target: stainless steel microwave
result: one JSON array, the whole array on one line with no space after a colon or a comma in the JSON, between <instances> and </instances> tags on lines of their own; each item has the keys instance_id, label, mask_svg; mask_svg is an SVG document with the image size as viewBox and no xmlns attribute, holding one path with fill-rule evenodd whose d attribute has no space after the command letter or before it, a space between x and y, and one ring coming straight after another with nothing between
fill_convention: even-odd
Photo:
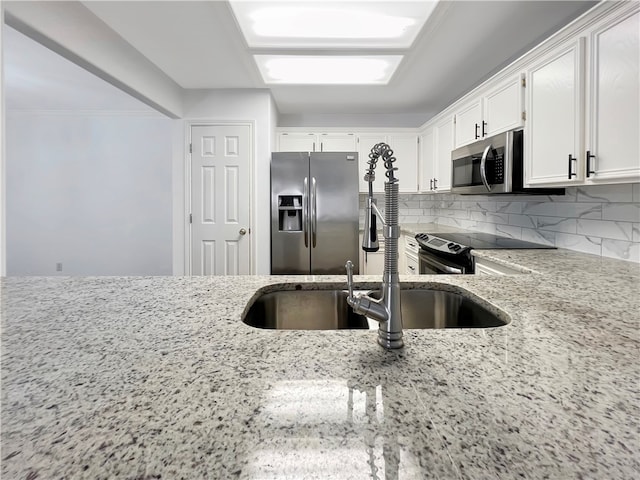
<instances>
[{"instance_id":1,"label":"stainless steel microwave","mask_svg":"<svg viewBox=\"0 0 640 480\"><path fill-rule=\"evenodd\" d=\"M511 131L481 140L472 144L457 149L452 152L452 192L461 194L564 194L564 188L524 188L523 184L524 178L524 134L522 129Z\"/></svg>"}]
</instances>

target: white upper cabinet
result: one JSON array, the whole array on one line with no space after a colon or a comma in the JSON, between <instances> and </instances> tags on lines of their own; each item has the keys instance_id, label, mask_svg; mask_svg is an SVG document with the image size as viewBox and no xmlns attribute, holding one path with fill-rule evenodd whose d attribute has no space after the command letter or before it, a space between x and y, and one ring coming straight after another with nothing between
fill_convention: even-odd
<instances>
[{"instance_id":1,"label":"white upper cabinet","mask_svg":"<svg viewBox=\"0 0 640 480\"><path fill-rule=\"evenodd\" d=\"M513 129L522 126L523 97L522 74L513 74L505 79L492 82L482 94L478 94L474 99L465 103L455 112L455 148L472 143L477 140Z\"/></svg>"},{"instance_id":2,"label":"white upper cabinet","mask_svg":"<svg viewBox=\"0 0 640 480\"><path fill-rule=\"evenodd\" d=\"M386 135L380 134L359 134L357 137L357 149L359 157L359 191L363 193L368 193L368 182L365 183L364 176L369 167L369 154L373 146L381 142L387 142L387 138ZM384 191L384 167L381 161L379 161L374 171L376 179L373 183L373 191L379 193Z\"/></svg>"},{"instance_id":3,"label":"white upper cabinet","mask_svg":"<svg viewBox=\"0 0 640 480\"><path fill-rule=\"evenodd\" d=\"M420 164L421 166L420 191L431 193L434 191L433 181L436 176L435 163L435 144L434 131L433 127L428 127L420 137Z\"/></svg>"},{"instance_id":4,"label":"white upper cabinet","mask_svg":"<svg viewBox=\"0 0 640 480\"><path fill-rule=\"evenodd\" d=\"M637 2L630 2L636 7L624 9L618 16L606 20L591 30L587 38L590 49L588 61L587 129L584 174L587 183L606 183L640 181L640 143L638 139L640 132L640 80L639 76L640 64L640 49L639 45L640 29L640 14Z\"/></svg>"},{"instance_id":5,"label":"white upper cabinet","mask_svg":"<svg viewBox=\"0 0 640 480\"><path fill-rule=\"evenodd\" d=\"M417 133L400 132L396 133L375 132L359 133L334 132L320 133L293 131L281 131L278 135L279 151L339 152L352 151L358 152L359 160L359 192L368 193L368 183L364 181L364 176L369 167L368 162L372 147L381 142L387 143L393 150L396 161L394 166L398 168L396 175L400 180L399 185L399 191L405 193L413 193L418 192L419 184L418 170L419 156L418 137ZM375 170L376 179L373 184L373 192L378 193L383 193L386 179L386 170L383 162L380 158Z\"/></svg>"},{"instance_id":6,"label":"white upper cabinet","mask_svg":"<svg viewBox=\"0 0 640 480\"><path fill-rule=\"evenodd\" d=\"M449 191L451 187L451 152L453 149L453 132L454 128L452 115L446 115L441 118L437 119L426 129L420 137L420 158L421 170L420 187L422 192L431 193L440 193Z\"/></svg>"},{"instance_id":7,"label":"white upper cabinet","mask_svg":"<svg viewBox=\"0 0 640 480\"><path fill-rule=\"evenodd\" d=\"M319 135L320 152L351 152L356 151L356 136L351 133L344 134L342 133L324 133Z\"/></svg>"},{"instance_id":8,"label":"white upper cabinet","mask_svg":"<svg viewBox=\"0 0 640 480\"><path fill-rule=\"evenodd\" d=\"M395 172L395 176L400 179L399 184L399 192L410 193L414 193L418 191L418 134L393 134L388 136L388 144L393 150L396 161L394 165L399 169Z\"/></svg>"},{"instance_id":9,"label":"white upper cabinet","mask_svg":"<svg viewBox=\"0 0 640 480\"><path fill-rule=\"evenodd\" d=\"M305 152L303 151L311 152L316 151L317 135L313 133L299 133L279 133L279 147L278 151L283 152Z\"/></svg>"},{"instance_id":10,"label":"white upper cabinet","mask_svg":"<svg viewBox=\"0 0 640 480\"><path fill-rule=\"evenodd\" d=\"M491 136L523 126L524 79L524 75L518 73L495 85L483 98L483 122L480 129L482 136Z\"/></svg>"},{"instance_id":11,"label":"white upper cabinet","mask_svg":"<svg viewBox=\"0 0 640 480\"><path fill-rule=\"evenodd\" d=\"M586 29L572 37L535 61L527 70L525 146L525 183L529 186L565 186L585 184L635 182L640 181L640 146L638 139L640 128L640 2L621 2L606 5L610 10Z\"/></svg>"},{"instance_id":12,"label":"white upper cabinet","mask_svg":"<svg viewBox=\"0 0 640 480\"><path fill-rule=\"evenodd\" d=\"M578 159L582 143L581 122L582 116L583 68L583 38L577 38L564 43L539 59L527 69L526 107L527 117L525 129L525 183L530 186L559 184L568 185L581 180L579 170Z\"/></svg>"},{"instance_id":13,"label":"white upper cabinet","mask_svg":"<svg viewBox=\"0 0 640 480\"><path fill-rule=\"evenodd\" d=\"M283 132L279 134L279 152L286 152L296 151L321 152L356 151L356 135L349 133L325 133L319 134L311 132Z\"/></svg>"},{"instance_id":14,"label":"white upper cabinet","mask_svg":"<svg viewBox=\"0 0 640 480\"><path fill-rule=\"evenodd\" d=\"M481 99L479 98L461 107L455 115L455 146L456 148L473 142L481 138L482 110L482 106Z\"/></svg>"},{"instance_id":15,"label":"white upper cabinet","mask_svg":"<svg viewBox=\"0 0 640 480\"><path fill-rule=\"evenodd\" d=\"M453 143L454 127L452 115L446 115L435 123L434 129L435 135L435 175L433 185L433 192L445 192L450 190L451 186L451 153L453 149Z\"/></svg>"},{"instance_id":16,"label":"white upper cabinet","mask_svg":"<svg viewBox=\"0 0 640 480\"><path fill-rule=\"evenodd\" d=\"M393 151L393 155L396 159L394 166L398 168L395 175L399 180L399 192L414 193L418 191L418 134L411 134L397 133L388 135L371 133L358 134L358 147L360 170L360 192L368 193L368 183L364 181L364 175L368 168L369 153L374 145L381 142L387 143ZM375 170L375 180L373 184L373 191L379 193L384 192L384 184L387 180L385 167L382 158L379 158Z\"/></svg>"}]
</instances>

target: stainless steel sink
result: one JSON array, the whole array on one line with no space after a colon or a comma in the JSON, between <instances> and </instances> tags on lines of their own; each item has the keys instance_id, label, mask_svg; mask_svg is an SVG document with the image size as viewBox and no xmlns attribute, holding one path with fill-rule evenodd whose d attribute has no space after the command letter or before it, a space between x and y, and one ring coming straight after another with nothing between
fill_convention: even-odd
<instances>
[{"instance_id":1,"label":"stainless steel sink","mask_svg":"<svg viewBox=\"0 0 640 480\"><path fill-rule=\"evenodd\" d=\"M253 327L271 329L308 330L362 329L378 329L377 322L355 313L346 302L347 293L343 290L282 290L262 294L250 306L243 317L243 322ZM401 309L404 329L463 328L488 328L502 326L509 323L509 317L502 312L492 312L478 299L474 299L456 292L431 289L403 289L401 293Z\"/></svg>"},{"instance_id":2,"label":"stainless steel sink","mask_svg":"<svg viewBox=\"0 0 640 480\"><path fill-rule=\"evenodd\" d=\"M272 329L305 330L365 329L369 328L366 317L356 314L346 302L347 292L342 290L283 290L264 294L255 300L243 318L244 323L254 327Z\"/></svg>"},{"instance_id":3,"label":"stainless steel sink","mask_svg":"<svg viewBox=\"0 0 640 480\"><path fill-rule=\"evenodd\" d=\"M487 328L503 326L509 323L508 317L504 314L498 315L490 311L478 302L458 293L440 290L426 289L406 289L401 291L401 308L403 325L403 329L429 329L452 328ZM377 299L376 291L370 295Z\"/></svg>"}]
</instances>

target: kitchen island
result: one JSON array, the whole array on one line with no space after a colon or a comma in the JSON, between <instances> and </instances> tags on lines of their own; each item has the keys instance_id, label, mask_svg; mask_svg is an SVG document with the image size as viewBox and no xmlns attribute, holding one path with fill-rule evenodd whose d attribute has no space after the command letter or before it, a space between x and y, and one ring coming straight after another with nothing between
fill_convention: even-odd
<instances>
[{"instance_id":1,"label":"kitchen island","mask_svg":"<svg viewBox=\"0 0 640 480\"><path fill-rule=\"evenodd\" d=\"M367 479L636 478L640 475L638 334L640 305L640 267L636 264L560 250L482 252L496 261L521 266L535 273L510 276L400 276L409 286L462 288L486 300L511 316L511 324L493 329L405 330L405 349L387 352L376 343L376 332L367 330L317 331L260 330L241 323L242 313L258 291L271 291L286 283L309 289L346 286L345 277L180 277L2 278L2 478L252 479L257 478ZM366 287L379 284L379 277L354 277Z\"/></svg>"}]
</instances>

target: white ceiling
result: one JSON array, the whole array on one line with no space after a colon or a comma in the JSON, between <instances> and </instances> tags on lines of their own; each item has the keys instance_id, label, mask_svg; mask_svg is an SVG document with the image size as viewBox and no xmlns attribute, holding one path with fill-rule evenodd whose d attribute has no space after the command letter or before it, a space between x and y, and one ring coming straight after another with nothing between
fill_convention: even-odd
<instances>
[{"instance_id":1,"label":"white ceiling","mask_svg":"<svg viewBox=\"0 0 640 480\"><path fill-rule=\"evenodd\" d=\"M365 116L377 116L382 119L405 116L418 126L456 99L596 3L592 1L542 1L538 0L454 1L441 1L409 50L388 86L269 86L281 116L281 125L304 118L317 117L361 119ZM266 88L251 56L257 51L247 48L227 1L86 1L85 6L182 87L188 89L233 88Z\"/></svg>"}]
</instances>

